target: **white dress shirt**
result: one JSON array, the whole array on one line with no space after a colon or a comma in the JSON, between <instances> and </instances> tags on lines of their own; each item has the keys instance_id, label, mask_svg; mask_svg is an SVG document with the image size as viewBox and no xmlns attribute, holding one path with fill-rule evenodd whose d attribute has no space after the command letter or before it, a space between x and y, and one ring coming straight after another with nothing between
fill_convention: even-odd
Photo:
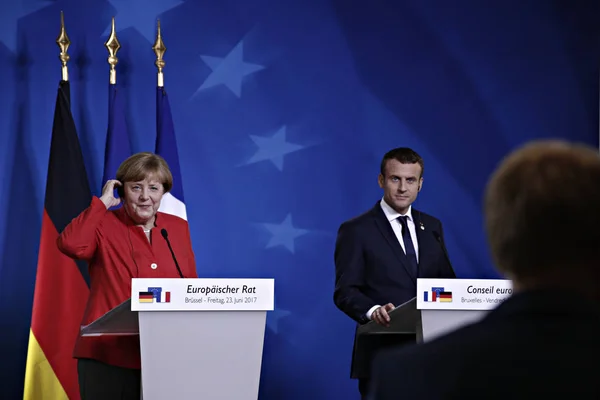
<instances>
[{"instance_id":1,"label":"white dress shirt","mask_svg":"<svg viewBox=\"0 0 600 400\"><path fill-rule=\"evenodd\" d=\"M419 250L416 231L415 223L411 213L412 205L409 208L406 214L401 214L396 211L382 199L380 205L392 228L405 254L406 254L406 251L402 234L402 225L397 219L402 216L407 216L407 224L411 239L416 253L417 263L419 262ZM380 305L374 305L366 314L367 318L370 319L372 314Z\"/></svg>"}]
</instances>

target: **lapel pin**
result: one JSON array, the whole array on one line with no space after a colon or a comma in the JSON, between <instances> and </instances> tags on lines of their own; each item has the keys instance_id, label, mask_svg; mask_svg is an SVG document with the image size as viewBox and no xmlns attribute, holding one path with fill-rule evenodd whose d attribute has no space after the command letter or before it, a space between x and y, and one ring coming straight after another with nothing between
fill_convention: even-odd
<instances>
[{"instance_id":1,"label":"lapel pin","mask_svg":"<svg viewBox=\"0 0 600 400\"><path fill-rule=\"evenodd\" d=\"M420 222L420 226L421 230L425 230L425 228L422 222Z\"/></svg>"}]
</instances>

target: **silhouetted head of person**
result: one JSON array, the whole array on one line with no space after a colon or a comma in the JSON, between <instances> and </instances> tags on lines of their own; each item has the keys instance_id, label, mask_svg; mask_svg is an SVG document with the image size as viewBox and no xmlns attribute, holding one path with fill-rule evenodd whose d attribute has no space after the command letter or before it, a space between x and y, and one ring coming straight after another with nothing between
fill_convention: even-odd
<instances>
[{"instance_id":1,"label":"silhouetted head of person","mask_svg":"<svg viewBox=\"0 0 600 400\"><path fill-rule=\"evenodd\" d=\"M539 288L570 288L600 300L600 171L600 155L597 149L562 141L552 140L531 142L511 153L503 160L491 177L486 190L484 204L485 224L492 255L497 268L508 278L513 280L515 291Z\"/></svg>"}]
</instances>

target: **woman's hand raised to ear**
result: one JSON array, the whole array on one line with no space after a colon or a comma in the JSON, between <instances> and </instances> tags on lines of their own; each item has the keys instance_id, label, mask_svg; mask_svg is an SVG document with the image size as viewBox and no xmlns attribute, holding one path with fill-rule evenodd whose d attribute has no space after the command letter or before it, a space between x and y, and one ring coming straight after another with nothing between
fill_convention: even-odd
<instances>
[{"instance_id":1,"label":"woman's hand raised to ear","mask_svg":"<svg viewBox=\"0 0 600 400\"><path fill-rule=\"evenodd\" d=\"M108 180L104 185L100 199L105 205L107 209L118 205L121 203L121 199L114 196L115 187L123 186L121 182L117 180Z\"/></svg>"}]
</instances>

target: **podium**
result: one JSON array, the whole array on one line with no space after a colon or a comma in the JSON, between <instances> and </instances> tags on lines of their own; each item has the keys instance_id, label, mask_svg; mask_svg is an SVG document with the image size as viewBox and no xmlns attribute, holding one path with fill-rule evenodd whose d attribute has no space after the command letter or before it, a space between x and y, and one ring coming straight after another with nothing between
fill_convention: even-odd
<instances>
[{"instance_id":1,"label":"podium","mask_svg":"<svg viewBox=\"0 0 600 400\"><path fill-rule=\"evenodd\" d=\"M512 294L512 282L508 280L464 279L441 279L419 278L417 282L417 296L398 306L390 313L390 327L385 327L371 321L358 327L354 348L352 378L369 378L371 365L375 353L400 346L431 341L435 338L478 320Z\"/></svg>"},{"instance_id":2,"label":"podium","mask_svg":"<svg viewBox=\"0 0 600 400\"><path fill-rule=\"evenodd\" d=\"M174 399L182 400L193 399L256 400L258 395L266 319L266 312L274 310L274 279L139 279L132 279L131 298L124 302L90 324L81 328L81 336L118 335L139 335L141 352L142 396L143 400Z\"/></svg>"},{"instance_id":3,"label":"podium","mask_svg":"<svg viewBox=\"0 0 600 400\"><path fill-rule=\"evenodd\" d=\"M369 378L372 360L376 353L401 346L406 345L413 344L421 339L421 316L419 311L416 307L416 297L409 301L396 307L390 314L390 327L385 327L371 321L358 327L354 345L351 376L353 378Z\"/></svg>"}]
</instances>

